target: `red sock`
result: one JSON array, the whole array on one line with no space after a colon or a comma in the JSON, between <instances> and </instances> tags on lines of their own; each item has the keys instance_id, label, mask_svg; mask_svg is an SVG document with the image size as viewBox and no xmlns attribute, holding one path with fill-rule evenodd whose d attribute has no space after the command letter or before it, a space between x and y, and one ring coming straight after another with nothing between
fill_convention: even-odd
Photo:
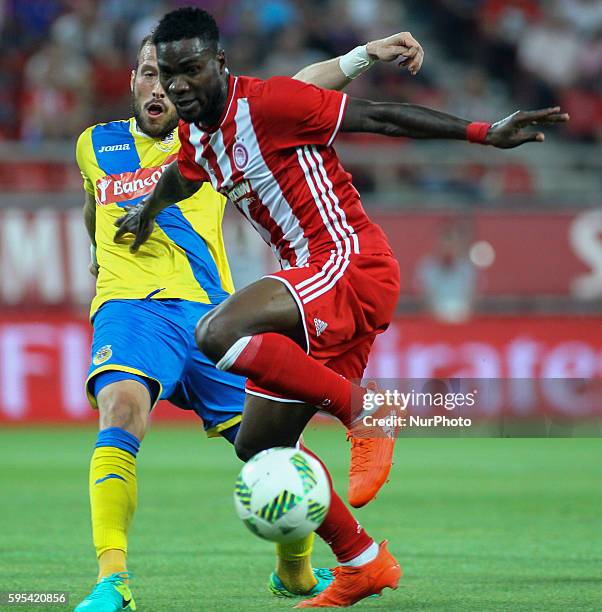
<instances>
[{"instance_id":1,"label":"red sock","mask_svg":"<svg viewBox=\"0 0 602 612\"><path fill-rule=\"evenodd\" d=\"M266 333L253 336L249 339L239 340L218 363L218 367L246 377L259 386L280 395L319 407L339 418L345 426L350 427L352 418L352 398L354 406L361 405L361 401L356 404L355 399L363 397L364 390L306 354L295 342L283 335L275 333ZM242 342L246 342L241 351Z\"/></svg>"},{"instance_id":2,"label":"red sock","mask_svg":"<svg viewBox=\"0 0 602 612\"><path fill-rule=\"evenodd\" d=\"M374 541L366 532L353 516L333 487L332 480L326 467L318 456L302 444L301 448L319 461L324 468L329 478L331 494L331 502L329 511L323 523L316 532L330 547L340 564L347 562L359 555L369 548Z\"/></svg>"}]
</instances>

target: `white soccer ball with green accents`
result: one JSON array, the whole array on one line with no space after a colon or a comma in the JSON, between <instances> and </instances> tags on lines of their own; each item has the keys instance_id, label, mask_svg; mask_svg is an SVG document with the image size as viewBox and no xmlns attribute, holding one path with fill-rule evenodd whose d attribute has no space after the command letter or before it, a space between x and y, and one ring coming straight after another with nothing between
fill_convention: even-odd
<instances>
[{"instance_id":1,"label":"white soccer ball with green accents","mask_svg":"<svg viewBox=\"0 0 602 612\"><path fill-rule=\"evenodd\" d=\"M250 530L259 537L276 542L284 543L302 539L320 526L327 514L330 503L330 488L327 474L321 464L306 452L293 448L272 448L257 454L244 465L236 481L234 496L236 511L241 519Z\"/></svg>"}]
</instances>

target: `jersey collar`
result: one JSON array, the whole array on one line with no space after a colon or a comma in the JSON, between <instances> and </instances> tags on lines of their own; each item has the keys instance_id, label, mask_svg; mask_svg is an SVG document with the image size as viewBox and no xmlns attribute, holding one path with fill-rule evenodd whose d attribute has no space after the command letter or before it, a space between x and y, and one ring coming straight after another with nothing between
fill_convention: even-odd
<instances>
[{"instance_id":1,"label":"jersey collar","mask_svg":"<svg viewBox=\"0 0 602 612\"><path fill-rule=\"evenodd\" d=\"M157 139L153 138L141 130L137 123L137 122L134 116L130 120L132 132L137 135L148 139L156 140Z\"/></svg>"},{"instance_id":2,"label":"jersey collar","mask_svg":"<svg viewBox=\"0 0 602 612\"><path fill-rule=\"evenodd\" d=\"M166 150L173 145L175 138L175 134L177 131L177 127L167 136L162 139L150 136L143 131L139 126L136 121L135 117L130 118L131 131L136 135L145 138L154 142L158 146L164 150Z\"/></svg>"}]
</instances>

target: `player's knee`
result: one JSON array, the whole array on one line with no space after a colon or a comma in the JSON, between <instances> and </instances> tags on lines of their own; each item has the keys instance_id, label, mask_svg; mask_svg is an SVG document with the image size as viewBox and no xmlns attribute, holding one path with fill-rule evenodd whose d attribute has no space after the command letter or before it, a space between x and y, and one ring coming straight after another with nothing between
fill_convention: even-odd
<instances>
[{"instance_id":1,"label":"player's knee","mask_svg":"<svg viewBox=\"0 0 602 612\"><path fill-rule=\"evenodd\" d=\"M220 360L230 347L237 339L236 335L233 331L233 326L228 317L214 311L206 315L198 322L195 332L195 338L198 348L208 357L216 362Z\"/></svg>"},{"instance_id":2,"label":"player's knee","mask_svg":"<svg viewBox=\"0 0 602 612\"><path fill-rule=\"evenodd\" d=\"M260 452L276 446L289 446L294 447L296 444L296 440L290 444L288 438L280 439L276 438L276 442L273 442L273 438L271 438L269 443L264 439L255 440L252 435L250 436L241 435L240 430L235 439L234 444L235 451L238 458L245 462L249 460Z\"/></svg>"},{"instance_id":3,"label":"player's knee","mask_svg":"<svg viewBox=\"0 0 602 612\"><path fill-rule=\"evenodd\" d=\"M138 389L134 389L116 383L102 389L97 398L100 422L100 428L118 427L130 432L139 439L143 438L146 430L150 408L149 402Z\"/></svg>"},{"instance_id":4,"label":"player's knee","mask_svg":"<svg viewBox=\"0 0 602 612\"><path fill-rule=\"evenodd\" d=\"M243 439L240 439L239 439L238 435L234 443L234 446L237 457L244 462L246 462L252 458L256 454L262 450L256 448L252 445L247 444Z\"/></svg>"}]
</instances>

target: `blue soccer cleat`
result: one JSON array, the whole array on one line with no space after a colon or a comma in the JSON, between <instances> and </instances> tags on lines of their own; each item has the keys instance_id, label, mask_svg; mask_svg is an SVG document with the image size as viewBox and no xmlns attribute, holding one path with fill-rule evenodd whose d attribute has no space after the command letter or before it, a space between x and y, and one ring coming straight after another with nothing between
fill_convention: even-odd
<instances>
[{"instance_id":1,"label":"blue soccer cleat","mask_svg":"<svg viewBox=\"0 0 602 612\"><path fill-rule=\"evenodd\" d=\"M102 579L94 588L90 595L77 605L73 612L115 612L123 610L136 610L136 605L129 587L125 581L132 576L127 572L115 573Z\"/></svg>"},{"instance_id":2,"label":"blue soccer cleat","mask_svg":"<svg viewBox=\"0 0 602 612\"><path fill-rule=\"evenodd\" d=\"M301 597L305 597L309 595L316 595L322 592L330 585L334 578L334 574L330 569L324 568L312 569L314 576L318 581L311 591L305 594L297 594L287 590L281 580L275 572L272 572L269 579L268 588L272 594L278 597L294 598Z\"/></svg>"}]
</instances>

